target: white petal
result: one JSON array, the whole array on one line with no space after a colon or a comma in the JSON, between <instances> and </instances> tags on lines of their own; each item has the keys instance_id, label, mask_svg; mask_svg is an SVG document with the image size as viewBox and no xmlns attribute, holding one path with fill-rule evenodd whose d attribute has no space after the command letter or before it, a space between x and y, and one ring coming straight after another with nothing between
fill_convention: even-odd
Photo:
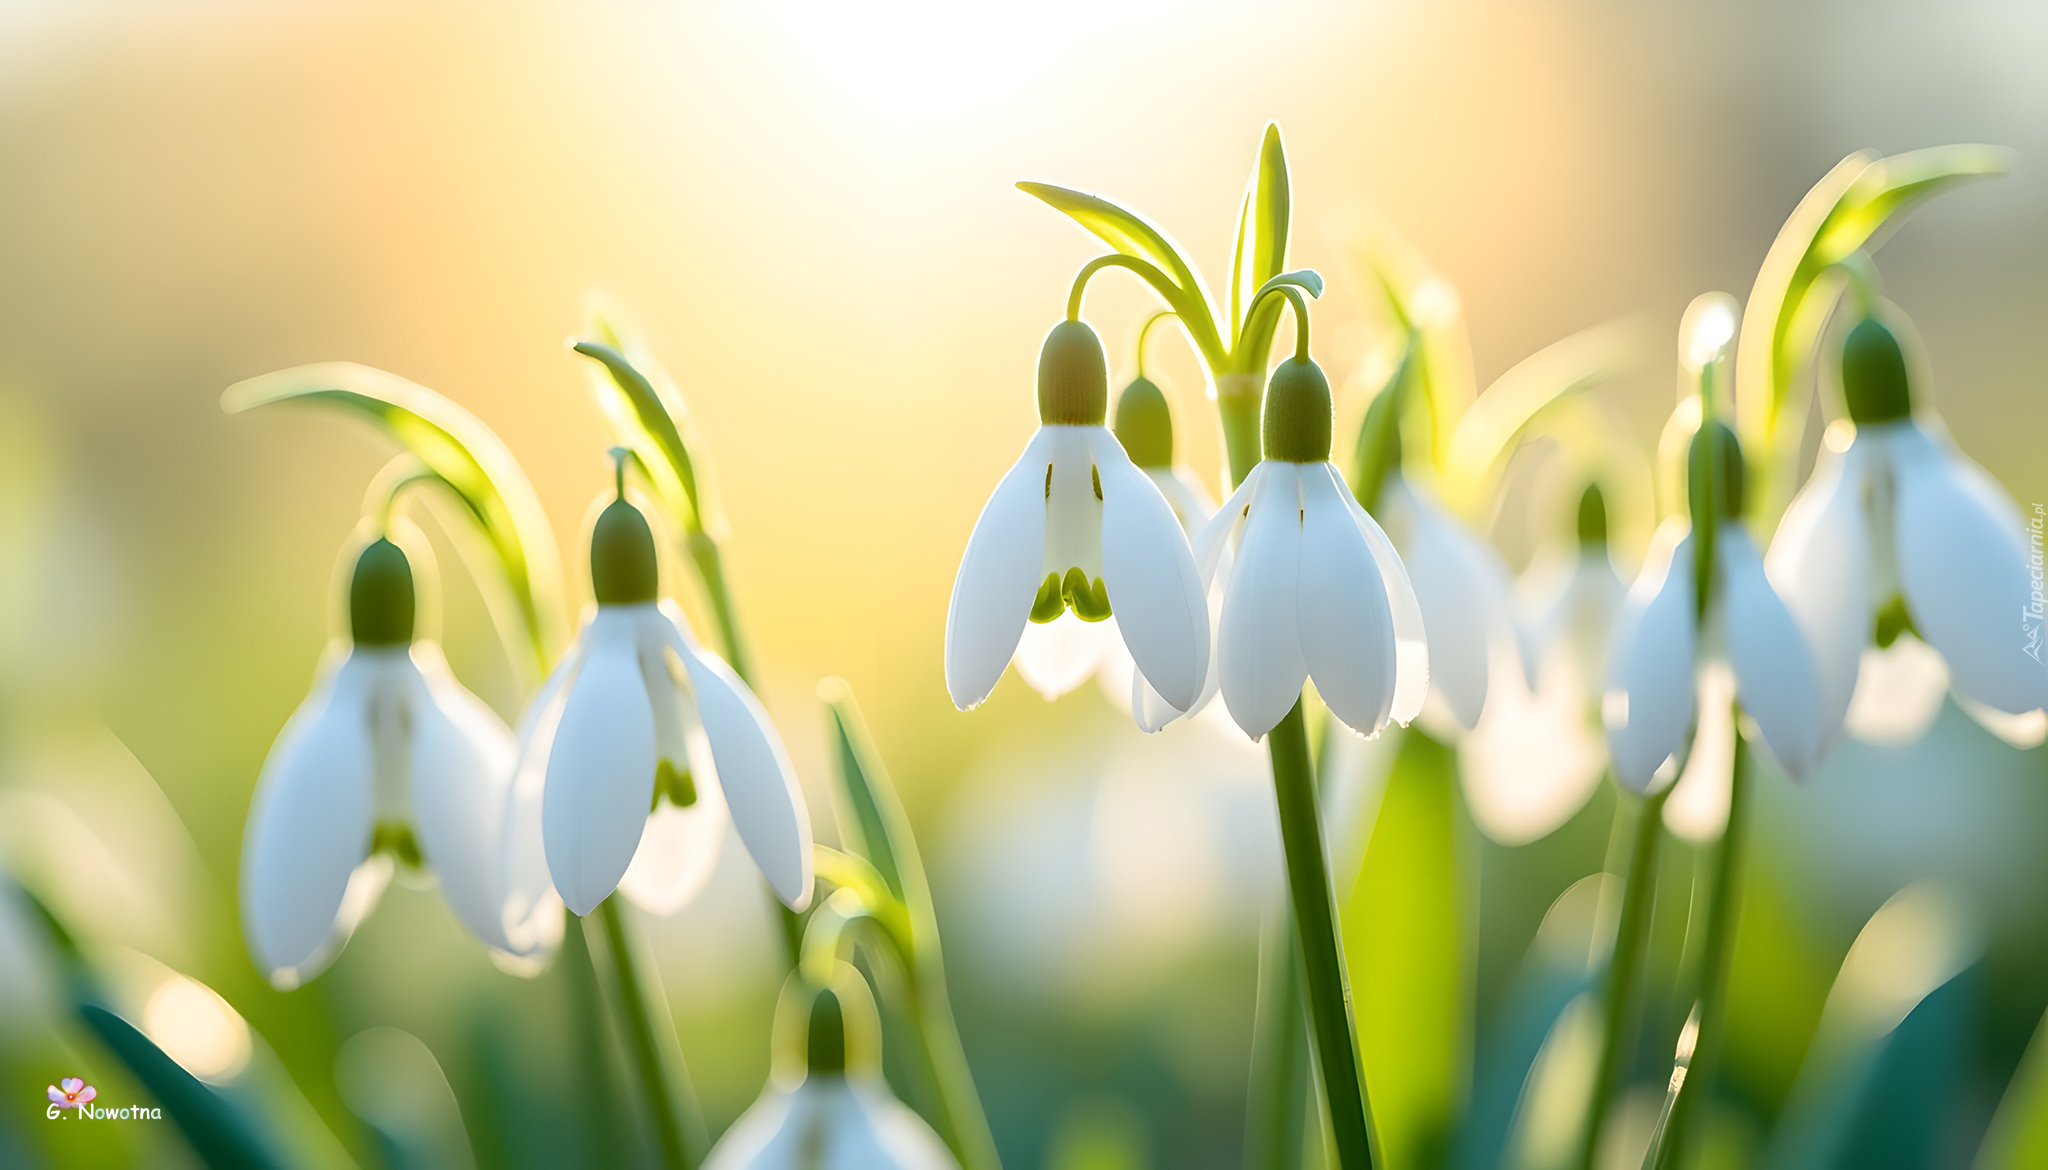
<instances>
[{"instance_id":1,"label":"white petal","mask_svg":"<svg viewBox=\"0 0 2048 1170\"><path fill-rule=\"evenodd\" d=\"M1104 584L1123 640L1146 679L1172 705L1183 710L1193 705L1202 690L1208 667L1210 644L1209 611L1187 537L1174 513L1153 482L1137 469L1110 431L1099 428L1091 443L1102 496L1102 567Z\"/></svg>"},{"instance_id":2,"label":"white petal","mask_svg":"<svg viewBox=\"0 0 2048 1170\"><path fill-rule=\"evenodd\" d=\"M1848 711L1873 620L1872 557L1864 499L1863 454L1852 447L1846 455L1823 449L1810 480L1793 501L1778 528L1766 560L1767 576L1805 635L1813 652L1823 690L1822 717L1827 726L1839 725Z\"/></svg>"},{"instance_id":3,"label":"white petal","mask_svg":"<svg viewBox=\"0 0 2048 1170\"><path fill-rule=\"evenodd\" d=\"M1518 846L1547 836L1575 815L1598 786L1606 764L1605 746L1591 717L1581 682L1567 654L1550 655L1537 689L1532 693L1516 671L1498 673L1479 724L1461 741L1459 755L1467 802L1477 826L1499 845Z\"/></svg>"},{"instance_id":4,"label":"white petal","mask_svg":"<svg viewBox=\"0 0 2048 1170\"><path fill-rule=\"evenodd\" d=\"M1184 531L1191 535L1199 531L1216 512L1216 507L1203 486L1184 470L1177 467L1170 469L1146 468L1142 469L1157 487L1173 510Z\"/></svg>"},{"instance_id":5,"label":"white petal","mask_svg":"<svg viewBox=\"0 0 2048 1170\"><path fill-rule=\"evenodd\" d=\"M1909 611L1919 635L1947 658L1956 691L2015 715L2048 704L2048 667L2044 667L2040 637L2043 626L2027 542L2010 497L1975 464L1946 450L1917 428L1895 436L1897 487L1896 540L1901 580Z\"/></svg>"},{"instance_id":6,"label":"white petal","mask_svg":"<svg viewBox=\"0 0 2048 1170\"><path fill-rule=\"evenodd\" d=\"M1810 775L1840 736L1840 714L1831 719L1818 667L1804 632L1772 587L1753 543L1740 522L1728 522L1718 530L1714 555L1725 609L1726 649L1743 709L1758 725L1762 741L1779 763L1794 779Z\"/></svg>"},{"instance_id":7,"label":"white petal","mask_svg":"<svg viewBox=\"0 0 2048 1170\"><path fill-rule=\"evenodd\" d=\"M1617 778L1637 792L1650 791L1666 762L1683 749L1694 715L1695 685L1696 610L1692 544L1686 523L1674 517L1658 529L1642 569L1624 601L1612 635L1602 709L1612 763Z\"/></svg>"},{"instance_id":8,"label":"white petal","mask_svg":"<svg viewBox=\"0 0 2048 1170\"><path fill-rule=\"evenodd\" d=\"M1419 715L1430 689L1432 667L1431 654L1422 612L1411 578L1394 545L1378 522L1358 503L1333 465L1325 465L1325 473L1335 482L1346 505L1365 536L1379 569L1391 614L1396 644L1397 676L1389 717L1404 728Z\"/></svg>"},{"instance_id":9,"label":"white petal","mask_svg":"<svg viewBox=\"0 0 2048 1170\"><path fill-rule=\"evenodd\" d=\"M1192 550L1203 587L1207 590L1213 587L1221 570L1230 559L1231 541L1246 518L1246 511L1270 465L1263 462L1257 464L1224 504L1196 534L1192 544Z\"/></svg>"},{"instance_id":10,"label":"white petal","mask_svg":"<svg viewBox=\"0 0 2048 1170\"><path fill-rule=\"evenodd\" d=\"M1494 641L1513 638L1511 585L1500 558L1418 488L1390 478L1385 497L1388 508L1401 510L1408 535L1401 557L1419 601L1429 649L1432 687L1460 728L1469 729L1477 723L1485 702Z\"/></svg>"},{"instance_id":11,"label":"white petal","mask_svg":"<svg viewBox=\"0 0 2048 1170\"><path fill-rule=\"evenodd\" d=\"M793 910L803 910L810 900L814 883L811 827L804 798L780 738L756 697L721 659L694 646L677 625L668 625L676 652L686 666L703 728L709 741L718 782L744 845L778 897Z\"/></svg>"},{"instance_id":12,"label":"white petal","mask_svg":"<svg viewBox=\"0 0 2048 1170\"><path fill-rule=\"evenodd\" d=\"M543 683L519 720L513 779L504 809L499 871L505 902L502 921L506 937L516 955L549 951L558 943L563 927L563 908L548 870L544 844L543 800L548 757L560 722L567 690L581 669L586 652L587 628Z\"/></svg>"},{"instance_id":13,"label":"white petal","mask_svg":"<svg viewBox=\"0 0 2048 1170\"><path fill-rule=\"evenodd\" d=\"M1664 808L1664 822L1677 837L1696 844L1709 844L1718 838L1726 826L1732 795L1731 781L1736 735L1733 707L1735 683L1725 666L1714 666L1701 671L1699 719L1682 772Z\"/></svg>"},{"instance_id":14,"label":"white petal","mask_svg":"<svg viewBox=\"0 0 2048 1170\"><path fill-rule=\"evenodd\" d=\"M1391 710L1397 674L1394 626L1380 569L1363 532L1344 502L1349 493L1322 465L1301 474L1302 544L1297 598L1301 653L1319 694L1334 715L1361 735L1375 735L1385 723Z\"/></svg>"},{"instance_id":15,"label":"white petal","mask_svg":"<svg viewBox=\"0 0 2048 1170\"><path fill-rule=\"evenodd\" d=\"M1042 427L991 495L976 524L962 558L948 610L945 655L947 686L957 708L966 709L980 704L994 688L1018 643L1043 576L1040 571L1046 543L1046 489L1053 435Z\"/></svg>"},{"instance_id":16,"label":"white petal","mask_svg":"<svg viewBox=\"0 0 2048 1170\"><path fill-rule=\"evenodd\" d=\"M1913 636L1902 634L1889 648L1866 647L1863 653L1854 694L1846 716L1847 731L1859 739L1879 746L1900 747L1917 741L1927 733L1940 713L1949 688L1949 672L1939 653Z\"/></svg>"},{"instance_id":17,"label":"white petal","mask_svg":"<svg viewBox=\"0 0 2048 1170\"><path fill-rule=\"evenodd\" d=\"M2031 750L2048 740L2048 712L2038 710L2017 714L2007 713L1978 702L1962 694L1957 694L1958 705L1974 720L2008 745L2021 750Z\"/></svg>"},{"instance_id":18,"label":"white petal","mask_svg":"<svg viewBox=\"0 0 2048 1170\"><path fill-rule=\"evenodd\" d=\"M602 607L584 634L586 646L580 671L566 690L560 719L547 757L542 805L543 839L548 870L566 907L577 915L587 915L615 889L637 849L652 801L656 762L655 730L645 683L639 670L631 607Z\"/></svg>"},{"instance_id":19,"label":"white petal","mask_svg":"<svg viewBox=\"0 0 2048 1170\"><path fill-rule=\"evenodd\" d=\"M1076 689L1099 669L1112 642L1120 646L1112 620L1087 623L1070 611L1065 611L1051 623L1028 623L1016 648L1014 662L1019 676L1047 701L1055 700Z\"/></svg>"},{"instance_id":20,"label":"white petal","mask_svg":"<svg viewBox=\"0 0 2048 1170\"><path fill-rule=\"evenodd\" d=\"M619 889L637 905L651 913L667 916L687 906L709 881L719 859L729 818L720 788L709 771L694 773L697 801L685 809L663 800L650 816L640 846L620 883Z\"/></svg>"},{"instance_id":21,"label":"white petal","mask_svg":"<svg viewBox=\"0 0 2048 1170\"><path fill-rule=\"evenodd\" d=\"M411 654L418 667L412 715L411 761L413 825L423 858L458 918L483 942L510 953L521 950L508 938L504 923L507 897L503 881L505 807L510 793L515 757L513 736L501 719L454 678L438 648L427 642L416 643Z\"/></svg>"},{"instance_id":22,"label":"white petal","mask_svg":"<svg viewBox=\"0 0 2048 1170\"><path fill-rule=\"evenodd\" d=\"M1298 700L1308 673L1299 642L1297 599L1302 537L1299 465L1268 460L1254 493L1237 561L1224 601L1220 627L1220 688L1231 717L1253 739L1261 737L1283 718Z\"/></svg>"},{"instance_id":23,"label":"white petal","mask_svg":"<svg viewBox=\"0 0 2048 1170\"><path fill-rule=\"evenodd\" d=\"M295 986L323 969L375 896L374 886L351 894L351 880L368 855L374 822L373 753L368 730L370 667L353 653L321 679L281 731L263 767L252 802L241 873L241 905L244 929L252 956L269 979L283 987Z\"/></svg>"}]
</instances>

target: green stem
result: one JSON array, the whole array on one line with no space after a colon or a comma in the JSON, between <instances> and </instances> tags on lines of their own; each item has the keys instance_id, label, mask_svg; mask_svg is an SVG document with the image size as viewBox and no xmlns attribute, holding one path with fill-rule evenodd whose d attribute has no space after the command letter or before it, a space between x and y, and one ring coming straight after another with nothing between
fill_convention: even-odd
<instances>
[{"instance_id":1,"label":"green stem","mask_svg":"<svg viewBox=\"0 0 2048 1170\"><path fill-rule=\"evenodd\" d=\"M1216 399L1222 422L1232 488L1241 483L1262 457L1260 414L1263 390L1262 376L1256 373L1232 373L1215 376Z\"/></svg>"},{"instance_id":2,"label":"green stem","mask_svg":"<svg viewBox=\"0 0 2048 1170\"><path fill-rule=\"evenodd\" d=\"M1348 1170L1362 1170L1373 1165L1373 1137L1351 1017L1348 986L1301 704L1300 699L1269 735L1269 748L1313 1049L1328 1104L1338 1163Z\"/></svg>"},{"instance_id":3,"label":"green stem","mask_svg":"<svg viewBox=\"0 0 2048 1170\"><path fill-rule=\"evenodd\" d=\"M910 981L904 1013L914 1037L913 1046L936 1108L939 1131L965 1170L999 1170L1000 1164L992 1134L973 1080L943 986L928 986L919 978Z\"/></svg>"},{"instance_id":4,"label":"green stem","mask_svg":"<svg viewBox=\"0 0 2048 1170\"><path fill-rule=\"evenodd\" d=\"M1585 1170L1592 1170L1597 1161L1601 1138L1626 1051L1630 1044L1637 1007L1639 979L1655 900L1657 857L1662 834L1662 811L1671 791L1669 787L1641 801L1618 925L1605 979L1602 1041L1578 1163Z\"/></svg>"},{"instance_id":5,"label":"green stem","mask_svg":"<svg viewBox=\"0 0 2048 1170\"><path fill-rule=\"evenodd\" d=\"M1261 960L1245 1156L1246 1166L1272 1170L1298 1170L1302 1166L1307 1080L1297 938L1292 922L1284 913L1269 933Z\"/></svg>"},{"instance_id":6,"label":"green stem","mask_svg":"<svg viewBox=\"0 0 2048 1170\"><path fill-rule=\"evenodd\" d=\"M1675 1170L1686 1158L1690 1126L1701 1110L1701 1101L1710 1091L1714 1063L1725 1026L1726 992L1738 915L1748 799L1747 745L1740 731L1740 706L1734 712L1736 735L1730 779L1730 800L1727 822L1718 849L1699 973L1698 1032L1689 1064L1678 1086L1658 1146L1653 1150L1655 1170Z\"/></svg>"},{"instance_id":7,"label":"green stem","mask_svg":"<svg viewBox=\"0 0 2048 1170\"><path fill-rule=\"evenodd\" d=\"M644 1102L663 1166L695 1170L709 1144L705 1124L677 1044L673 1024L651 963L645 963L629 930L617 895L605 899L583 925L594 956L603 955L602 969L609 978L614 1015L623 1039L622 1047L637 1076L640 1099Z\"/></svg>"}]
</instances>

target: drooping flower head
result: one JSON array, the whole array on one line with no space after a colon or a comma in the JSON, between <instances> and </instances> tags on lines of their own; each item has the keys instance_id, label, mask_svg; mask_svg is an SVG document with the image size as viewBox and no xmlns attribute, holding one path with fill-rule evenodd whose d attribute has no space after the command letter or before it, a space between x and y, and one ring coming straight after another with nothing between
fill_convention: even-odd
<instances>
[{"instance_id":1,"label":"drooping flower head","mask_svg":"<svg viewBox=\"0 0 2048 1170\"><path fill-rule=\"evenodd\" d=\"M1926 730L1950 686L1965 708L1996 732L2023 744L2039 743L2048 723L2039 713L2048 700L2048 670L2041 659L2041 600L2017 506L1998 483L1949 444L1929 412L1917 412L1910 368L1896 331L1872 314L1848 330L1839 359L1845 417L1828 426L1812 477L1790 505L1770 552L1770 564L1786 581L1786 600L1803 620L1862 655L1862 681L1849 709L1852 731L1879 742L1910 741Z\"/></svg>"},{"instance_id":2,"label":"drooping flower head","mask_svg":"<svg viewBox=\"0 0 2048 1170\"><path fill-rule=\"evenodd\" d=\"M1173 508L1152 478L1141 472L1107 425L1107 364L1096 332L1081 320L1066 320L1052 328L1042 348L1038 371L1039 428L985 505L964 552L948 611L945 664L948 690L957 707L968 709L985 700L1018 649L1028 623L1051 624L1068 615L1090 624L1111 618L1140 675L1176 712L1192 708L1201 692L1210 653L1208 613L1188 542Z\"/></svg>"},{"instance_id":3,"label":"drooping flower head","mask_svg":"<svg viewBox=\"0 0 2048 1170\"><path fill-rule=\"evenodd\" d=\"M881 1076L879 1023L873 1002L859 973L843 965L828 986L811 988L794 975L777 1011L774 1041L775 1057L768 1088L725 1134L705 1159L704 1170L950 1170L958 1164L937 1135L919 1116L894 1098Z\"/></svg>"},{"instance_id":4,"label":"drooping flower head","mask_svg":"<svg viewBox=\"0 0 2048 1170\"><path fill-rule=\"evenodd\" d=\"M415 638L416 600L412 565L401 547L382 535L364 547L355 562L348 589L349 639L331 652L310 693L278 736L259 778L244 844L240 905L250 951L266 975L281 987L295 986L322 970L380 894L395 865L433 875L457 916L478 938L508 957L533 958L552 948L561 933L560 906L540 900L516 924L506 921L500 834L511 804L512 735L501 719L456 680L434 642Z\"/></svg>"},{"instance_id":5,"label":"drooping flower head","mask_svg":"<svg viewBox=\"0 0 2048 1170\"><path fill-rule=\"evenodd\" d=\"M507 835L509 881L522 906L555 890L572 913L587 914L616 889L654 913L670 913L689 900L708 878L728 819L779 899L797 910L808 904L812 886L811 830L805 803L782 743L756 696L721 658L697 645L679 608L659 596L658 560L651 526L623 491L623 451L618 494L601 512L592 531L589 562L595 607L570 649L537 693L520 725L516 792L539 800L514 806L523 815L536 808L538 816L514 825Z\"/></svg>"},{"instance_id":6,"label":"drooping flower head","mask_svg":"<svg viewBox=\"0 0 2048 1170\"><path fill-rule=\"evenodd\" d=\"M1400 558L1380 527L1354 497L1331 460L1332 401L1327 377L1305 352L1277 366L1265 394L1262 421L1263 458L1198 536L1195 547L1205 586L1222 574L1225 547L1236 540L1236 557L1224 581L1218 643L1220 691L1232 719L1255 740L1273 728L1293 707L1305 682L1312 678L1323 701L1340 720L1363 735L1376 734L1390 718L1405 725L1419 712L1428 687L1429 659L1419 606Z\"/></svg>"}]
</instances>

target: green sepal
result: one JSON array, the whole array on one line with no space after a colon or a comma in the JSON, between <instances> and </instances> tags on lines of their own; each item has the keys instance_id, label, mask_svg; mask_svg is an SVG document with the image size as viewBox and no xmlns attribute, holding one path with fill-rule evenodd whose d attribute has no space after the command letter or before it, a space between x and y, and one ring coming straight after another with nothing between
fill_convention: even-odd
<instances>
[{"instance_id":1,"label":"green sepal","mask_svg":"<svg viewBox=\"0 0 2048 1170\"><path fill-rule=\"evenodd\" d=\"M1040 587L1029 614L1029 621L1041 624L1049 623L1057 619L1066 609L1066 601L1062 591L1062 582L1059 573L1048 573Z\"/></svg>"}]
</instances>

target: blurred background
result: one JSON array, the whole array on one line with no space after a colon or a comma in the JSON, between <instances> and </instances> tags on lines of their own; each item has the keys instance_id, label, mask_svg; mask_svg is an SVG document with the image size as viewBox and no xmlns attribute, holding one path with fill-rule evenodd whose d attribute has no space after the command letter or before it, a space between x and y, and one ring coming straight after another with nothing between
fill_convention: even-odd
<instances>
[{"instance_id":1,"label":"blurred background","mask_svg":"<svg viewBox=\"0 0 2048 1170\"><path fill-rule=\"evenodd\" d=\"M240 844L255 773L331 635L333 565L387 447L364 426L313 410L226 418L221 389L285 365L351 359L433 386L495 427L532 476L565 552L609 478L606 434L567 339L592 288L625 305L695 411L730 527L729 560L771 708L822 811L827 763L817 679L849 679L925 843L968 1051L1010 1165L1237 1165L1261 916L1278 898L1277 851L1260 753L1200 726L1147 740L1092 686L1050 707L1011 677L972 715L953 711L940 674L944 610L958 556L983 499L1035 424L1032 363L1093 240L1011 184L1040 178L1112 196L1167 228L1219 285L1246 172L1266 121L1283 126L1295 185L1292 261L1331 278L1314 323L1345 428L1360 404L1346 375L1386 342L1356 242L1374 228L1397 229L1462 298L1481 386L1549 341L1613 318L1633 318L1653 343L1604 397L1647 451L1672 403L1671 340L1686 302L1709 288L1745 295L1782 218L1843 154L1977 140L2018 149L2011 175L1937 199L1879 255L1889 294L1918 323L1952 435L2024 504L2048 498L2038 325L2048 306L2048 13L2028 4L1615 6L1034 4L1027 10L935 5L40 4L5 1L0 12L0 832L8 861L106 959L146 1030L202 1077L261 1079L321 1158L379 1159L359 1120L463 1128L483 1165L549 1165L606 1136L574 1126L573 1031L558 986L500 975L433 894L395 888L325 976L287 996L266 987L244 953L233 905ZM1737 966L1727 1094L1757 1127L1785 1113L1837 968L1870 915L1911 882L1939 883L1936 919L1979 941L1981 977L1962 1024L1952 1148L1971 1150L2048 999L2045 753L2005 749L1952 709L1911 749L1848 748L1804 788L1763 783L1754 881ZM738 849L698 904L652 928L685 1052L715 1131L759 1092L777 976L774 922ZM73 1131L40 1118L42 1085L77 1074L122 1097L119 1068L53 1011L23 923L0 921L1 1163L180 1165L188 1157L166 1123ZM1470 988L1480 1036L1511 1000L1545 911L1607 856L1612 799L1604 792L1559 832L1512 849L1460 828L1476 874ZM522 698L469 578L444 543L440 629L458 674L510 718ZM1169 342L1157 359L1191 463L1215 488L1220 445L1195 364ZM1088 298L1121 382L1147 298L1114 276Z\"/></svg>"}]
</instances>

